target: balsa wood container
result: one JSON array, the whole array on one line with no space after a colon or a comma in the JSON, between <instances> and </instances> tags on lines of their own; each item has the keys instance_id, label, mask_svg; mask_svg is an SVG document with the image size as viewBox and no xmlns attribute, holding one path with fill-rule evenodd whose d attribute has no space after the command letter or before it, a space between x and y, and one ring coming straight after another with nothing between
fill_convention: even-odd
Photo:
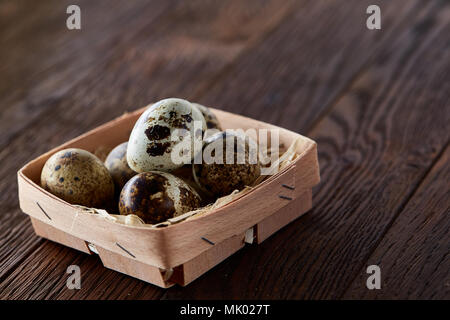
<instances>
[{"instance_id":1,"label":"balsa wood container","mask_svg":"<svg viewBox=\"0 0 450 320\"><path fill-rule=\"evenodd\" d=\"M37 235L89 254L98 254L104 266L167 289L174 284L186 285L243 247L247 243L260 243L278 230L309 210L312 206L312 187L320 181L316 143L310 139L288 130L248 118L218 110L212 109L225 129L279 129L280 142L286 146L299 139L296 151L299 155L292 163L276 174L271 176L241 197L205 215L161 228L150 228L120 224L106 219L96 214L90 214L62 200L40 187L40 175L44 164L51 155L60 150L71 147L80 148L93 152L100 144L110 149L127 140L135 122L144 110L144 108L122 116L72 140L44 154L25 165L18 173L19 198L21 210L30 216L32 224Z\"/></svg>"}]
</instances>

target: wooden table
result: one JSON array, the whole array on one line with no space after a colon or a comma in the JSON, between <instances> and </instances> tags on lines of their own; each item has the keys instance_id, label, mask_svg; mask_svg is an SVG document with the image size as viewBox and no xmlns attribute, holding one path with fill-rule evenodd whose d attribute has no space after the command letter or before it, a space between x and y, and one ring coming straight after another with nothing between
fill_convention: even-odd
<instances>
[{"instance_id":1,"label":"wooden table","mask_svg":"<svg viewBox=\"0 0 450 320\"><path fill-rule=\"evenodd\" d=\"M82 30L66 29L66 8L72 1L10 1L0 2L0 125L0 196L2 207L0 218L0 297L4 299L163 299L186 298L269 299L402 298L449 299L450 158L449 138L450 108L450 3L446 1L399 0L221 1L76 1L81 8ZM164 290L102 267L98 257L83 254L35 236L28 218L18 208L16 172L26 162L58 145L122 114L164 97L181 97L285 127L315 139L318 143L322 182L314 191L314 209L259 245L249 245L188 286ZM79 291L66 289L67 267L74 264L81 267L82 287ZM382 30L368 30L366 9L372 3L381 7ZM375 264L381 268L381 290L368 290L366 267Z\"/></svg>"}]
</instances>

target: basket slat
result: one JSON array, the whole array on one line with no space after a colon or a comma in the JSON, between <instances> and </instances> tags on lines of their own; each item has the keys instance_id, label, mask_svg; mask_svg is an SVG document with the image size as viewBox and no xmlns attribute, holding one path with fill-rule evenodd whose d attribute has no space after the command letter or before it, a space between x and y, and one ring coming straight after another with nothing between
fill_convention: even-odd
<instances>
[{"instance_id":1,"label":"basket slat","mask_svg":"<svg viewBox=\"0 0 450 320\"><path fill-rule=\"evenodd\" d=\"M320 181L316 142L291 131L255 120L218 110L213 109L224 128L261 129L279 129L281 143L287 146L296 141L298 157L283 171L267 179L252 190L236 200L203 216L178 223L167 227L151 229L114 223L96 215L83 212L42 189L39 184L41 170L46 160L53 154L62 149L71 147L80 148L93 152L100 142L102 146L111 148L126 140L135 122L143 111L143 108L105 124L48 152L25 165L18 173L19 197L21 210L30 216L36 234L86 253L91 254L88 244L96 248L102 262L106 267L157 285L166 288L174 284L186 285L243 247L245 235L249 229L253 229L256 243L260 243L277 231L310 209L312 205L312 197L311 188Z\"/></svg>"}]
</instances>

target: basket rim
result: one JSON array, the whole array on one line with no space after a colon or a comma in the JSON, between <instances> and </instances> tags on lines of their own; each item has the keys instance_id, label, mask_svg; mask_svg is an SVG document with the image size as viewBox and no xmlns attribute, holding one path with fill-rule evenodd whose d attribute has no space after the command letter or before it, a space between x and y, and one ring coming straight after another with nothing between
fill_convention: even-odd
<instances>
[{"instance_id":1,"label":"basket rim","mask_svg":"<svg viewBox=\"0 0 450 320\"><path fill-rule=\"evenodd\" d=\"M29 161L17 171L17 175L27 183L41 192L54 201L58 201L64 205L83 214L91 214L82 211L74 205L60 198L41 187L38 183L34 182L25 172L25 171L44 158L49 157L53 154L82 139L91 135L96 131L113 126L116 122L128 117L141 114L148 106L138 109L132 112L127 112L120 116L112 120L94 128L48 151ZM289 170L307 154L317 147L317 143L313 140L300 134L284 128L280 127L261 121L233 113L214 108L209 108L214 111L224 114L235 116L257 122L271 128L283 129L287 133L303 138L307 144L297 158L284 168L260 183L248 192L230 202L223 206L213 210L207 214L190 221L199 221L207 217L223 210L231 205L235 205L239 202L244 201L247 197ZM185 220L178 223L158 228L149 228L148 226L128 225L119 223L106 219L110 223L127 229L142 230L146 230L157 233L158 232L163 233L170 229L171 230L182 227L187 221Z\"/></svg>"}]
</instances>

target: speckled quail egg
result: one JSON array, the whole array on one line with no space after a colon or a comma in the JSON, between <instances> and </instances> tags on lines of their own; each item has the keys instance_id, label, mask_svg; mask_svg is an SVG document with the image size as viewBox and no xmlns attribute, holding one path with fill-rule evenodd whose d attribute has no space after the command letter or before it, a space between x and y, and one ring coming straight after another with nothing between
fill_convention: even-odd
<instances>
[{"instance_id":1,"label":"speckled quail egg","mask_svg":"<svg viewBox=\"0 0 450 320\"><path fill-rule=\"evenodd\" d=\"M129 180L125 185L120 194L119 207L120 214L125 215L132 214L136 215L149 224L155 224L193 210L199 207L201 200L198 194L188 185L185 182L171 174L159 171L152 171L138 174Z\"/></svg>"},{"instance_id":2,"label":"speckled quail egg","mask_svg":"<svg viewBox=\"0 0 450 320\"><path fill-rule=\"evenodd\" d=\"M175 156L179 154L186 155L189 161L193 158L195 149L194 140L199 139L201 148L201 139L206 128L206 123L202 113L189 102L183 99L169 98L160 101L152 105L140 116L133 129L130 136L127 151L127 161L131 169L137 172L143 172L155 170L169 171L180 167L184 165L184 156L179 157L180 161L172 161L172 152ZM181 141L187 141L189 148L182 147L185 143ZM184 140L190 134L190 140ZM175 139L171 139L173 134Z\"/></svg>"},{"instance_id":3,"label":"speckled quail egg","mask_svg":"<svg viewBox=\"0 0 450 320\"><path fill-rule=\"evenodd\" d=\"M222 131L222 129L219 121L215 114L207 107L197 103L192 103L192 105L200 110L205 119L207 127L207 129L217 129L218 131Z\"/></svg>"},{"instance_id":4,"label":"speckled quail egg","mask_svg":"<svg viewBox=\"0 0 450 320\"><path fill-rule=\"evenodd\" d=\"M113 180L106 167L96 156L89 152L81 149L72 148L62 150L52 155L46 162L41 173L41 184L43 188L62 199L72 204L77 204L89 207L101 208L107 206L108 202L112 201L114 194L114 185Z\"/></svg>"},{"instance_id":5,"label":"speckled quail egg","mask_svg":"<svg viewBox=\"0 0 450 320\"><path fill-rule=\"evenodd\" d=\"M110 173L116 187L119 193L128 180L132 178L137 173L131 169L128 165L126 157L127 148L128 142L124 142L115 147L108 155L105 161L105 165Z\"/></svg>"},{"instance_id":6,"label":"speckled quail egg","mask_svg":"<svg viewBox=\"0 0 450 320\"><path fill-rule=\"evenodd\" d=\"M193 174L196 182L202 190L217 197L221 197L229 194L235 190L240 190L247 186L251 185L260 175L261 170L257 152L256 143L250 137L226 131L214 135L206 139L203 148L203 153L202 164L193 164ZM232 146L227 148L227 143ZM254 147L250 149L250 144Z\"/></svg>"}]
</instances>

